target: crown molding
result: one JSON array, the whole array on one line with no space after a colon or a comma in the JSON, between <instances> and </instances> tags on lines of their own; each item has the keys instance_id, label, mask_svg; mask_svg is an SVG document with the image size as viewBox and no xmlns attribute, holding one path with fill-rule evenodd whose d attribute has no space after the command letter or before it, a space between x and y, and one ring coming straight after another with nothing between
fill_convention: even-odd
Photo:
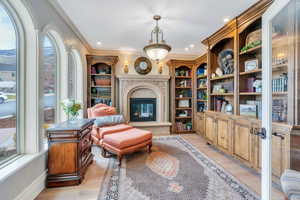
<instances>
[{"instance_id":1,"label":"crown molding","mask_svg":"<svg viewBox=\"0 0 300 200\"><path fill-rule=\"evenodd\" d=\"M75 34L76 35L87 50L89 54L96 55L113 55L117 56L122 55L134 55L139 56L144 55L146 54L141 51L136 51L112 49L111 50L107 49L96 49L91 46L87 41L86 39L76 26L68 16L56 0L47 0L47 1L57 13L64 21ZM171 53L168 55L166 59L184 59L193 60L206 53L206 46L201 46L201 50L204 52L199 52L199 54L195 54L195 53L191 54Z\"/></svg>"},{"instance_id":2,"label":"crown molding","mask_svg":"<svg viewBox=\"0 0 300 200\"><path fill-rule=\"evenodd\" d=\"M132 51L114 50L107 50L101 49L103 50L97 49L92 49L90 52L90 54L95 55L104 55L102 56L111 55L118 56L123 55L140 56L144 56L148 57L141 51ZM193 60L206 53L207 52L201 52L203 53L195 54L185 54L175 53L171 53L163 60L174 59L182 59Z\"/></svg>"},{"instance_id":3,"label":"crown molding","mask_svg":"<svg viewBox=\"0 0 300 200\"><path fill-rule=\"evenodd\" d=\"M64 21L68 26L75 34L83 45L84 45L88 52L91 52L93 49L82 34L72 21L61 7L57 1L58 0L47 0L47 1L49 4L56 12Z\"/></svg>"}]
</instances>

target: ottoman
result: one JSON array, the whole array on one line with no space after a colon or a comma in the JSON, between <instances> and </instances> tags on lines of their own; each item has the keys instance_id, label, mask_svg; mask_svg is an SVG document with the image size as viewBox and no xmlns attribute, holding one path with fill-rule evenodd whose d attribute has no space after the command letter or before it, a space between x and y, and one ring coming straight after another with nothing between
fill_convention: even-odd
<instances>
[{"instance_id":1,"label":"ottoman","mask_svg":"<svg viewBox=\"0 0 300 200\"><path fill-rule=\"evenodd\" d=\"M103 147L103 149L102 153L103 157L107 157L106 154L107 151L117 155L119 162L119 167L121 164L121 162L123 155L134 152L141 149L145 147L148 147L148 151L151 152L152 142L152 133L149 131L135 128L131 128L131 129L121 131L117 133L110 134L104 135L101 146Z\"/></svg>"}]
</instances>

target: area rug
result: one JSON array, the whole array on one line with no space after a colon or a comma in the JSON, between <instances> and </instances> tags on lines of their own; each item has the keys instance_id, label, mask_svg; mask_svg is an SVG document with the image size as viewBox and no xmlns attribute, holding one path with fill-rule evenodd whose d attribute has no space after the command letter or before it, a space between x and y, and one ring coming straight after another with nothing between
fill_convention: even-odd
<instances>
[{"instance_id":1,"label":"area rug","mask_svg":"<svg viewBox=\"0 0 300 200\"><path fill-rule=\"evenodd\" d=\"M245 200L257 200L260 198L227 172L181 137L179 136L168 136L153 138L153 148L151 154L145 151L141 151L127 156L122 160L122 167L118 167L118 161L114 158L110 158L109 164L103 181L100 190L98 200ZM96 157L102 157L98 153Z\"/></svg>"}]
</instances>

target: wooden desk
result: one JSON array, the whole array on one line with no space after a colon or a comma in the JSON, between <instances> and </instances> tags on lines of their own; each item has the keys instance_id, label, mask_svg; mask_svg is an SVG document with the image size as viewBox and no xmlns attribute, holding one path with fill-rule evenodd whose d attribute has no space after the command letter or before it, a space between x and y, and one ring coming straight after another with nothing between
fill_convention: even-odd
<instances>
[{"instance_id":1,"label":"wooden desk","mask_svg":"<svg viewBox=\"0 0 300 200\"><path fill-rule=\"evenodd\" d=\"M57 124L52 127L47 129L48 143L49 148L48 157L48 166L47 187L53 187L64 186L77 185L81 183L83 179L88 166L93 162L93 156L91 152L92 141L91 138L91 133L93 122L95 120L87 119L81 119L75 122L68 122L68 121Z\"/></svg>"}]
</instances>

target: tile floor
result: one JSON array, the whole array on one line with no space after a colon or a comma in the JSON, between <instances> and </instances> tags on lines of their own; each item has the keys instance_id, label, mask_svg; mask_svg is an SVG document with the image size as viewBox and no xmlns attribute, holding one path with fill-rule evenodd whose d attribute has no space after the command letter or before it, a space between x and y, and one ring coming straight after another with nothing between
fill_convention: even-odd
<instances>
[{"instance_id":1,"label":"tile floor","mask_svg":"<svg viewBox=\"0 0 300 200\"><path fill-rule=\"evenodd\" d=\"M82 184L78 186L45 189L35 200L97 200L98 193L101 183L103 176L104 170L107 164L107 160L102 159L96 161L91 165L87 171L86 176ZM259 194L260 192L260 179L259 175L252 170L245 167L238 162L231 158L222 154L206 144L205 140L204 140L199 136L195 134L189 134L187 135L182 135L182 137L188 141L201 151L234 176L240 181L246 185L254 191ZM273 200L282 200L284 199L283 195L275 186L273 189Z\"/></svg>"}]
</instances>

